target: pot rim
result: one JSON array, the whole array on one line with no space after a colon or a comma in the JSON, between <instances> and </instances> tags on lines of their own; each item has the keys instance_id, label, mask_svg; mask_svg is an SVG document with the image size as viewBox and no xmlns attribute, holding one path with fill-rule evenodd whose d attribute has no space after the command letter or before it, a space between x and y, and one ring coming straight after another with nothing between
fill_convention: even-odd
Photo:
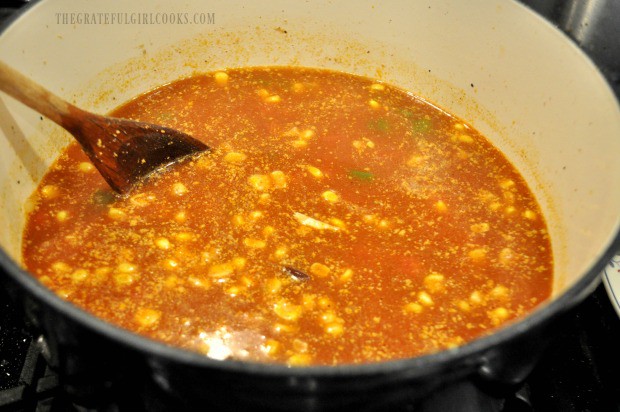
<instances>
[{"instance_id":1,"label":"pot rim","mask_svg":"<svg viewBox=\"0 0 620 412\"><path fill-rule=\"evenodd\" d=\"M296 378L376 375L407 371L410 377L423 376L443 366L461 362L477 354L482 354L499 344L519 337L535 326L544 324L575 306L584 299L598 283L600 273L616 252L620 250L620 229L618 229L609 245L594 263L577 282L561 294L544 302L526 316L497 330L488 335L479 337L461 346L415 357L362 364L347 364L332 366L316 366L290 367L284 364L263 363L233 360L216 360L192 351L171 346L142 336L109 323L62 299L23 269L0 246L0 275L5 273L30 294L46 305L92 332L99 333L126 347L152 357L157 357L188 366L220 370L225 372L248 373L274 377L291 377ZM25 13L42 0L33 0L8 18L0 27L0 35ZM554 29L561 35L585 58L596 68L589 57L567 36L559 30ZM528 8L529 13L535 13Z\"/></svg>"}]
</instances>

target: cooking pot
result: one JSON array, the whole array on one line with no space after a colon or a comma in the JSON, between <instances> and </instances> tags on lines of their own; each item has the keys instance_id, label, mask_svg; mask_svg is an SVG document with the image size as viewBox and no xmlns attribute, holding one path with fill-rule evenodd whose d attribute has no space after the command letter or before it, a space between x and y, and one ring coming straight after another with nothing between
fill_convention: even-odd
<instances>
[{"instance_id":1,"label":"cooking pot","mask_svg":"<svg viewBox=\"0 0 620 412\"><path fill-rule=\"evenodd\" d=\"M3 283L24 311L50 364L58 371L63 387L79 406L98 408L109 392L149 393L154 401L132 404L151 409L193 407L238 410L316 410L388 408L404 402L425 409L446 410L454 394L474 394L492 402L504 389L523 381L550 340L559 317L590 293L598 283L598 273L620 244L620 191L616 190L620 178L620 111L616 99L593 64L566 37L519 3L500 0L385 1L284 1L255 2L238 0L169 2L148 0L91 2L54 0L31 3L0 33L0 58L61 96L86 109L104 113L137 94L180 77L227 67L277 65L324 67L377 78L410 91L470 122L500 148L523 174L540 203L547 220L554 253L555 278L552 298L526 317L464 346L415 358L373 364L290 368L286 366L215 360L140 337L99 320L51 293L20 267L21 236L30 196L49 165L72 138L58 127L5 95L0 96L0 257Z\"/></svg>"}]
</instances>

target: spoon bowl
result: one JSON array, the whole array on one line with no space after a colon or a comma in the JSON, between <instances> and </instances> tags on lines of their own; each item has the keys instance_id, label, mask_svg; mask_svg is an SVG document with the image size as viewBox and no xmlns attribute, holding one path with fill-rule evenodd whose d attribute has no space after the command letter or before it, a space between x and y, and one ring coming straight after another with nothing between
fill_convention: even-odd
<instances>
[{"instance_id":1,"label":"spoon bowl","mask_svg":"<svg viewBox=\"0 0 620 412\"><path fill-rule=\"evenodd\" d=\"M98 115L81 109L58 97L35 82L4 63L0 61L0 89L53 121L68 131L79 143L93 164L112 189L120 194L127 194L148 175L154 171L171 164L184 157L202 152L209 149L207 145L189 135L175 129L153 124Z\"/></svg>"}]
</instances>

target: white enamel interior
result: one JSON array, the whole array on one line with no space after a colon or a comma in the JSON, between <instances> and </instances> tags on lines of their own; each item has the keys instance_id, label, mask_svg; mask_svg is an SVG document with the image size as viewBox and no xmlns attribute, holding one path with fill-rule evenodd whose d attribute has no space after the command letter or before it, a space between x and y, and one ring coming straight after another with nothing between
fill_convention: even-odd
<instances>
[{"instance_id":1,"label":"white enamel interior","mask_svg":"<svg viewBox=\"0 0 620 412\"><path fill-rule=\"evenodd\" d=\"M620 161L620 112L616 100L595 68L567 39L519 4L502 0L384 1L219 1L141 1L75 2L71 0L37 2L0 36L0 58L68 100L96 112L106 112L135 95L182 76L228 67L255 65L298 65L331 68L379 78L414 92L472 123L499 147L523 173L540 202L548 222L554 248L556 271L556 294L563 292L597 262L618 232L620 224ZM5 95L0 96L0 218L0 246L18 262L26 201L48 166L70 140L69 135ZM97 13L128 13L114 18L157 18L157 13L185 13L191 21L195 13L208 13L214 24L84 24L71 24L71 18L86 18L73 13L90 13L91 21Z\"/></svg>"}]
</instances>

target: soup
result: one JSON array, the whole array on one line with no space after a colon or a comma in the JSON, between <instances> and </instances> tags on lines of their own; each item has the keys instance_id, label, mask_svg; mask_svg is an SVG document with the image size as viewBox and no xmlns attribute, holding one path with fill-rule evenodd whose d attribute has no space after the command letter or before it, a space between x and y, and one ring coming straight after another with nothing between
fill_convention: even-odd
<instances>
[{"instance_id":1,"label":"soup","mask_svg":"<svg viewBox=\"0 0 620 412\"><path fill-rule=\"evenodd\" d=\"M550 296L553 272L551 248L543 216L527 184L507 159L470 125L423 100L393 86L349 74L316 69L275 67L233 69L178 80L135 98L114 111L111 115L166 125L188 133L212 146L213 151L184 161L151 178L126 197L116 197L77 145L70 145L45 176L36 192L23 237L23 265L56 294L106 321L158 341L199 352L211 358L284 363L292 366L366 363L416 356L464 344L526 314Z\"/></svg>"}]
</instances>

